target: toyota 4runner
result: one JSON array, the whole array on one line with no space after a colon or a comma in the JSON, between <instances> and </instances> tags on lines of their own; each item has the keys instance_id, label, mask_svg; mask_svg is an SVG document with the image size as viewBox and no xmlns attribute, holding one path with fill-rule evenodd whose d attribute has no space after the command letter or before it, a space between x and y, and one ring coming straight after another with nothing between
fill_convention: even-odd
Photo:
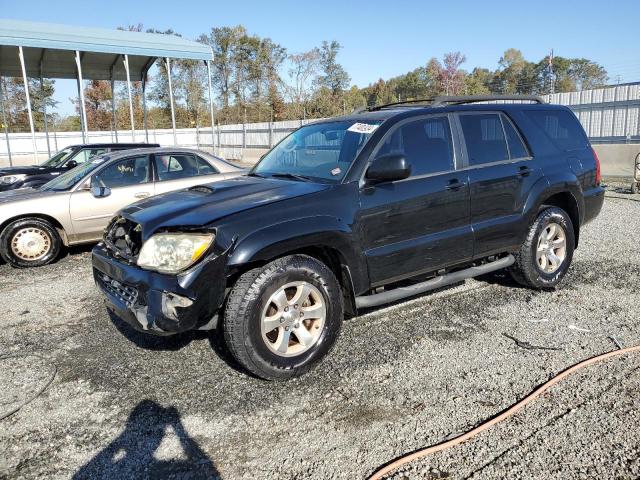
<instances>
[{"instance_id":1,"label":"toyota 4runner","mask_svg":"<svg viewBox=\"0 0 640 480\"><path fill-rule=\"evenodd\" d=\"M93 250L94 277L111 310L138 330L163 336L200 328L221 328L230 353L250 372L265 379L285 379L300 375L327 354L337 338L344 315L355 316L359 310L389 303L495 270L508 269L516 281L533 289L550 290L560 282L570 266L582 226L598 214L603 203L599 161L575 115L566 107L544 104L538 97L440 97L427 104L409 103L373 107L347 116L305 125L276 145L247 175L150 198L123 209L108 226L102 243ZM502 99L517 103L491 102Z\"/></svg>"}]
</instances>

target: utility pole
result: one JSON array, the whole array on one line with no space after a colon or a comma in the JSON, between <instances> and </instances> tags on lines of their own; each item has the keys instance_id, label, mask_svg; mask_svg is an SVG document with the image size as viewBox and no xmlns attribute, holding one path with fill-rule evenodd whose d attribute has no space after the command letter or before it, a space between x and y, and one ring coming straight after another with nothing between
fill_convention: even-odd
<instances>
[{"instance_id":1,"label":"utility pole","mask_svg":"<svg viewBox=\"0 0 640 480\"><path fill-rule=\"evenodd\" d=\"M551 49L549 57L549 61L548 65L549 73L551 81L551 93L554 94L555 92L555 75L553 69L553 61L554 53L553 49Z\"/></svg>"}]
</instances>

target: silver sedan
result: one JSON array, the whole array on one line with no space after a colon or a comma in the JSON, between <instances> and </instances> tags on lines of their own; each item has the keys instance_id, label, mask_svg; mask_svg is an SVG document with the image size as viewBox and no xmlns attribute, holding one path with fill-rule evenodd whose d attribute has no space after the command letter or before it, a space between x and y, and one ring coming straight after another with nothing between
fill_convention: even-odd
<instances>
[{"instance_id":1,"label":"silver sedan","mask_svg":"<svg viewBox=\"0 0 640 480\"><path fill-rule=\"evenodd\" d=\"M240 175L244 170L219 158L200 151L181 148L145 148L102 155L61 175L38 189L21 189L0 193L0 255L4 261L16 267L33 267L48 264L57 258L62 247L100 241L105 227L118 210L138 200L170 191L213 182Z\"/></svg>"}]
</instances>

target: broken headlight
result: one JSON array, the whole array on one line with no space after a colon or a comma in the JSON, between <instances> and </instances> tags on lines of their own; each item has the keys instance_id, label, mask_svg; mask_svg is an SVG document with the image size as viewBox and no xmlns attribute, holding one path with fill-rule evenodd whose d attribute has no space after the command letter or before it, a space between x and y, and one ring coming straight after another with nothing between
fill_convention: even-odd
<instances>
[{"instance_id":1,"label":"broken headlight","mask_svg":"<svg viewBox=\"0 0 640 480\"><path fill-rule=\"evenodd\" d=\"M161 273L177 273L191 266L201 258L209 248L215 238L215 234L191 233L161 233L153 236L144 243L138 257L137 263L141 268L157 271Z\"/></svg>"}]
</instances>

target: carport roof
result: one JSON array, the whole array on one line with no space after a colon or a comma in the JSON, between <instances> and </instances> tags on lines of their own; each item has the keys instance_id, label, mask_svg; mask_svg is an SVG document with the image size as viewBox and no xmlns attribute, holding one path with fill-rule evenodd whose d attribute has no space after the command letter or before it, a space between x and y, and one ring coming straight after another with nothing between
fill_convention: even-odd
<instances>
[{"instance_id":1,"label":"carport roof","mask_svg":"<svg viewBox=\"0 0 640 480\"><path fill-rule=\"evenodd\" d=\"M27 76L38 77L40 74L40 66L42 62L42 76L50 78L76 78L75 51L80 51L82 56L82 72L84 78L104 80L110 78L113 67L115 80L126 80L126 76L120 56L128 54L132 80L139 80L157 57L197 60L212 60L212 52L209 46L171 35L124 31L113 29L81 27L56 24L0 19L0 76L21 76L21 68L17 51L19 46L23 46Z\"/></svg>"}]
</instances>

